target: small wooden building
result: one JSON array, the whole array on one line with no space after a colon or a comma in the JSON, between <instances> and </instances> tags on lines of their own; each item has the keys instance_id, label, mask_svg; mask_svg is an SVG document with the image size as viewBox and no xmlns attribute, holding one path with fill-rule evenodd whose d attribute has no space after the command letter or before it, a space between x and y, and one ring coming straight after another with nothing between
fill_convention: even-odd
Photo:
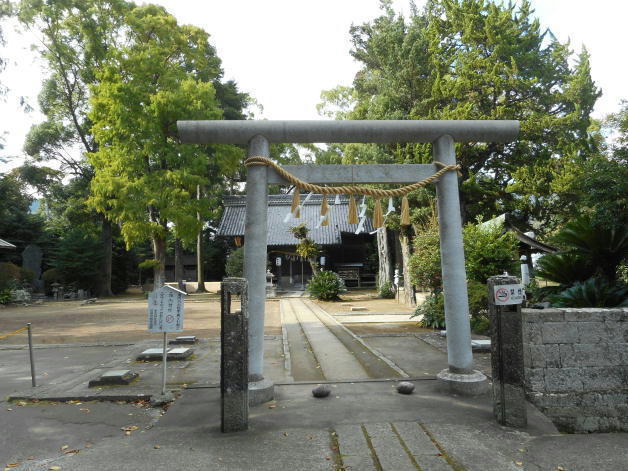
<instances>
[{"instance_id":1,"label":"small wooden building","mask_svg":"<svg viewBox=\"0 0 628 471\"><path fill-rule=\"evenodd\" d=\"M374 230L371 220L367 217L360 232L356 234L359 225L348 224L349 200L347 196L340 196L337 203L335 196L327 196L329 207L329 225L319 227L321 202L324 195L312 195L302 208L300 218L286 217L290 212L292 195L288 194L268 195L268 267L274 275L279 289L300 289L311 277L311 270L308 262L297 255L295 249L298 242L289 229L304 222L310 230L308 237L321 246L321 253L317 260L323 268L335 271L344 278L348 286L375 286L376 265L369 263L369 257L375 242ZM217 235L228 239L233 247L244 245L246 202L246 195L224 197L224 211ZM301 201L305 201L306 195L301 195Z\"/></svg>"}]
</instances>

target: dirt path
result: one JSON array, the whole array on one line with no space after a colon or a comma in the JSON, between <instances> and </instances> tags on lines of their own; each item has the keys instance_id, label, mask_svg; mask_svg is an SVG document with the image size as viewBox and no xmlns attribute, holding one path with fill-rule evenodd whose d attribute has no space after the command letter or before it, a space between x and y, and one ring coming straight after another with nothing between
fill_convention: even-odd
<instances>
[{"instance_id":1,"label":"dirt path","mask_svg":"<svg viewBox=\"0 0 628 471\"><path fill-rule=\"evenodd\" d=\"M34 341L40 344L104 342L129 342L152 338L161 335L147 332L146 320L147 314L147 302L143 299L113 299L100 301L95 304L81 305L81 301L48 302L41 305L33 305L26 307L11 307L0 310L0 335L21 328L28 322L32 322ZM220 300L205 298L201 301L195 301L193 297L185 302L185 330L177 335L195 335L202 338L220 336ZM281 322L279 312L279 301L271 301L266 302L265 332L270 335L281 335ZM0 345L26 344L26 333L0 340Z\"/></svg>"}]
</instances>

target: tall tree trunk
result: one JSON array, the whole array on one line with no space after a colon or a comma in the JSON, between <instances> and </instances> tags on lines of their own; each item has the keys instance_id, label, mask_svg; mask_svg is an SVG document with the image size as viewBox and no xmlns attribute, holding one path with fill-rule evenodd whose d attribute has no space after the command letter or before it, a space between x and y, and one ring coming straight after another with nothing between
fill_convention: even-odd
<instances>
[{"instance_id":1,"label":"tall tree trunk","mask_svg":"<svg viewBox=\"0 0 628 471\"><path fill-rule=\"evenodd\" d=\"M153 290L156 290L164 286L165 282L165 269L166 247L166 240L165 236L153 235L152 241L154 257L157 262L154 268L154 275Z\"/></svg>"},{"instance_id":2,"label":"tall tree trunk","mask_svg":"<svg viewBox=\"0 0 628 471\"><path fill-rule=\"evenodd\" d=\"M377 232L378 264L378 288L380 289L387 283L391 283L392 269L390 253L390 248L388 242L388 232L386 227L382 227Z\"/></svg>"},{"instance_id":3,"label":"tall tree trunk","mask_svg":"<svg viewBox=\"0 0 628 471\"><path fill-rule=\"evenodd\" d=\"M309 258L308 261L311 267L312 274L314 275L318 274L319 270L319 266L316 260L316 258Z\"/></svg>"},{"instance_id":4,"label":"tall tree trunk","mask_svg":"<svg viewBox=\"0 0 628 471\"><path fill-rule=\"evenodd\" d=\"M104 255L102 265L102 280L99 288L98 297L106 297L113 296L111 285L112 281L112 227L111 222L104 217L102 217L102 233L103 255Z\"/></svg>"},{"instance_id":5,"label":"tall tree trunk","mask_svg":"<svg viewBox=\"0 0 628 471\"><path fill-rule=\"evenodd\" d=\"M400 242L403 265L404 295L404 302L409 306L416 306L416 300L414 294L414 288L410 280L409 264L411 252L410 244L409 229L402 229L399 234L399 242Z\"/></svg>"},{"instance_id":6,"label":"tall tree trunk","mask_svg":"<svg viewBox=\"0 0 628 471\"><path fill-rule=\"evenodd\" d=\"M183 289L184 268L183 259L183 249L181 240L179 238L175 238L175 264L174 271L175 280L179 288L179 289Z\"/></svg>"},{"instance_id":7,"label":"tall tree trunk","mask_svg":"<svg viewBox=\"0 0 628 471\"><path fill-rule=\"evenodd\" d=\"M197 249L196 253L197 261L197 287L196 292L199 293L206 292L205 284L204 271L203 241L203 226L201 223L201 227L198 234L197 239ZM201 198L201 189L200 185L197 185L197 199L200 200ZM202 223L202 219L201 214L197 212L197 217L198 221Z\"/></svg>"}]
</instances>

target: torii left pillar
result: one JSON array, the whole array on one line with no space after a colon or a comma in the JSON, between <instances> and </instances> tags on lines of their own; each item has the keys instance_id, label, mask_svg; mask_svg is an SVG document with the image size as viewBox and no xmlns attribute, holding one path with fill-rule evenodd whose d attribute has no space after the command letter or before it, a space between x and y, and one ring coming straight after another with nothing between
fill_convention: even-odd
<instances>
[{"instance_id":1,"label":"torii left pillar","mask_svg":"<svg viewBox=\"0 0 628 471\"><path fill-rule=\"evenodd\" d=\"M263 376L264 352L265 285L266 281L265 277L267 260L267 215L268 187L267 166L252 166L247 168L246 192L247 204L245 226L245 237L244 276L248 281L248 293L249 327L248 333L249 345L249 403L252 407L274 399L274 383ZM257 156L270 157L270 142L260 134L250 140L248 146L248 157Z\"/></svg>"}]
</instances>

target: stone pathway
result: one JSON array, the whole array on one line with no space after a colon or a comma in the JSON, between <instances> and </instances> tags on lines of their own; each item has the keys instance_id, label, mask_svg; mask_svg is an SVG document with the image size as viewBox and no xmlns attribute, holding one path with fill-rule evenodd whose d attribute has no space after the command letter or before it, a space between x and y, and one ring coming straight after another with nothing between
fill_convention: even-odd
<instances>
[{"instance_id":1,"label":"stone pathway","mask_svg":"<svg viewBox=\"0 0 628 471\"><path fill-rule=\"evenodd\" d=\"M392 423L377 423L357 425L345 425L337 426L331 435L337 442L339 464L341 469L367 471L393 470L398 471L444 471L461 470L460 466L434 437L426 425L416 422L396 422Z\"/></svg>"},{"instance_id":2,"label":"stone pathway","mask_svg":"<svg viewBox=\"0 0 628 471\"><path fill-rule=\"evenodd\" d=\"M291 353L297 349L301 350L306 349L315 358L316 368L320 368L324 379L329 380L354 379L366 379L370 377L353 353L348 350L344 345L326 326L321 320L314 309L309 306L310 302L305 299L281 299L281 310L284 324L287 328ZM297 380L309 379L302 376L309 376L311 372L293 371L293 377ZM296 321L305 336L306 344L303 338L299 338Z\"/></svg>"}]
</instances>

